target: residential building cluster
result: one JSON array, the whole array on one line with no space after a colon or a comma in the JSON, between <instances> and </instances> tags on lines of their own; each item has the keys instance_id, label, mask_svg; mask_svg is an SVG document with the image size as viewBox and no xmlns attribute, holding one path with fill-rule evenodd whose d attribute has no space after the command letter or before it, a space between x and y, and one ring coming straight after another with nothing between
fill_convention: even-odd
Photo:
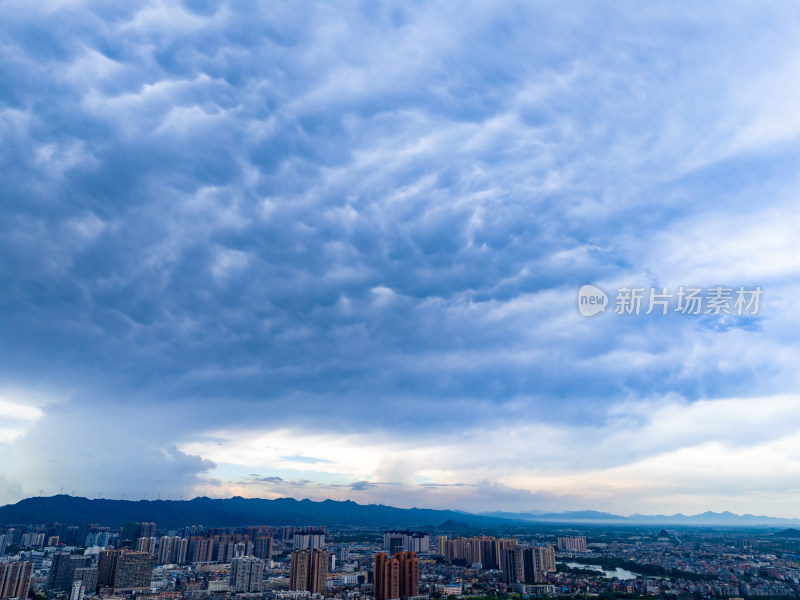
<instances>
[{"instance_id":1,"label":"residential building cluster","mask_svg":"<svg viewBox=\"0 0 800 600\"><path fill-rule=\"evenodd\" d=\"M429 598L517 594L525 596L558 596L603 594L706 598L755 597L800 597L800 538L775 538L769 533L690 530L638 532L623 528L609 532L596 529L586 536L557 530L525 532L508 530L506 536L479 535L467 537L453 533L406 530L374 531L355 529L331 533L324 527L257 526L229 528L186 527L179 529L159 528L155 522L141 522L114 528L101 526L21 525L0 530L0 599L25 598L36 592L51 600L183 600L222 600L231 599L294 600L332 598L344 600L425 600Z\"/></svg>"},{"instance_id":2,"label":"residential building cluster","mask_svg":"<svg viewBox=\"0 0 800 600\"><path fill-rule=\"evenodd\" d=\"M373 593L375 600L396 600L402 598L406 600L415 599L420 596L419 584L420 580L420 562L415 551L401 551L396 553L391 557L386 552L380 552L375 555L373 571Z\"/></svg>"}]
</instances>

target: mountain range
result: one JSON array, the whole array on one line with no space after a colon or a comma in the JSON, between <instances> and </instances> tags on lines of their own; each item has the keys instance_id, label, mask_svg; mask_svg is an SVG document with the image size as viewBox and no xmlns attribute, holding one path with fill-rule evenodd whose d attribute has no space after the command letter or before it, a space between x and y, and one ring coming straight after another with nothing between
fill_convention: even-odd
<instances>
[{"instance_id":1,"label":"mountain range","mask_svg":"<svg viewBox=\"0 0 800 600\"><path fill-rule=\"evenodd\" d=\"M606 524L696 526L765 527L783 527L800 524L800 519L763 516L749 514L739 515L728 511L720 512L707 511L697 515L686 515L679 513L668 515L651 515L633 514L629 516L622 516L610 513L588 510L586 511L567 511L559 513L551 513L539 511L521 512L507 512L499 511L479 513L482 515L514 521L547 523Z\"/></svg>"},{"instance_id":2,"label":"mountain range","mask_svg":"<svg viewBox=\"0 0 800 600\"><path fill-rule=\"evenodd\" d=\"M800 519L781 518L711 511L696 515L638 515L623 516L597 511L571 511L556 513L535 511L525 512L495 512L476 514L458 511L414 508L407 509L381 505L362 505L352 501L276 499L242 498L213 499L200 497L189 500L139 500L90 499L60 494L48 497L33 497L0 507L0 525L57 522L68 524L96 523L116 527L128 522L153 521L163 528L175 528L195 524L213 527L255 525L325 525L331 527L416 528L450 530L556 523L570 524L756 527L787 527L800 525Z\"/></svg>"},{"instance_id":3,"label":"mountain range","mask_svg":"<svg viewBox=\"0 0 800 600\"><path fill-rule=\"evenodd\" d=\"M508 519L477 515L456 511L411 508L405 509L382 505L361 505L351 501L326 501L296 500L291 498L267 499L234 497L225 499L195 498L191 500L139 500L90 499L60 494L48 497L34 497L0 507L0 524L12 524L58 522L68 524L95 523L117 527L129 522L155 521L160 527L173 528L196 524L208 527L229 527L249 525L324 525L329 526L402 528L435 525L449 520L467 527L486 527L508 523Z\"/></svg>"}]
</instances>

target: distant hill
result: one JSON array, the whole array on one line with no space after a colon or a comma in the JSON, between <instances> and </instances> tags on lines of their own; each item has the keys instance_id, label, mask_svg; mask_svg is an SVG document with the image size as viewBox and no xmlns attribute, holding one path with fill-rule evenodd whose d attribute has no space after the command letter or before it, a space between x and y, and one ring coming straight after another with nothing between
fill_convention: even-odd
<instances>
[{"instance_id":1,"label":"distant hill","mask_svg":"<svg viewBox=\"0 0 800 600\"><path fill-rule=\"evenodd\" d=\"M333 527L422 528L431 531L467 533L481 529L542 524L651 525L655 527L668 526L779 527L800 526L800 520L749 515L709 512L689 516L681 514L652 516L635 514L627 517L598 511L570 511L558 513L520 512L501 512L474 514L458 511L411 508L405 509L382 505L364 505L349 501L326 500L321 502L284 498L272 500L236 497L225 499L196 498L191 500L144 500L138 501L99 499L93 500L65 495L28 498L17 503L0 507L0 525L55 522L70 524L96 523L116 527L128 522L154 521L162 528L175 528L195 524L210 527L230 527L248 525L325 525ZM790 537L800 536L798 529L788 529L779 535Z\"/></svg>"},{"instance_id":2,"label":"distant hill","mask_svg":"<svg viewBox=\"0 0 800 600\"><path fill-rule=\"evenodd\" d=\"M538 511L521 512L517 513L496 511L492 512L479 513L483 516L490 516L507 519L521 521L546 522L556 522L574 523L599 521L608 522L626 522L627 517L604 512L592 511L568 511L557 513Z\"/></svg>"},{"instance_id":3,"label":"distant hill","mask_svg":"<svg viewBox=\"0 0 800 600\"><path fill-rule=\"evenodd\" d=\"M467 527L490 527L509 523L509 520L447 510L417 509L404 509L381 505L363 505L350 501L325 500L321 502L284 498L272 500L236 497L225 499L196 498L188 501L170 500L144 500L138 501L99 499L94 500L66 495L28 498L15 504L0 507L0 524L59 522L69 524L96 523L117 527L127 522L154 521L161 527L179 527L195 524L211 527L238 526L258 524L271 525L296 525L363 526L393 528L407 528L451 521Z\"/></svg>"},{"instance_id":4,"label":"distant hill","mask_svg":"<svg viewBox=\"0 0 800 600\"><path fill-rule=\"evenodd\" d=\"M706 526L711 525L733 527L748 527L761 526L776 527L800 524L800 519L783 518L754 515L750 514L738 515L728 511L720 512L708 511L697 515L684 515L680 513L668 516L660 515L651 516L634 514L628 517L629 522L641 524L666 525Z\"/></svg>"},{"instance_id":5,"label":"distant hill","mask_svg":"<svg viewBox=\"0 0 800 600\"><path fill-rule=\"evenodd\" d=\"M437 526L430 526L422 528L423 530L428 531L446 532L468 533L475 530L475 526L473 524L472 526L463 521L449 520ZM509 521L505 521L507 524Z\"/></svg>"},{"instance_id":6,"label":"distant hill","mask_svg":"<svg viewBox=\"0 0 800 600\"><path fill-rule=\"evenodd\" d=\"M773 534L777 537L797 538L800 537L800 530L792 528L790 528L783 531Z\"/></svg>"},{"instance_id":7,"label":"distant hill","mask_svg":"<svg viewBox=\"0 0 800 600\"><path fill-rule=\"evenodd\" d=\"M713 526L736 527L785 527L791 525L800 525L800 519L780 518L748 514L738 515L727 511L718 513L710 511L695 515L684 515L679 513L671 515L647 515L635 514L628 516L617 515L610 513L595 511L567 511L559 513L524 512L517 513L499 512L480 513L484 516L492 516L531 523L600 524L671 526Z\"/></svg>"}]
</instances>

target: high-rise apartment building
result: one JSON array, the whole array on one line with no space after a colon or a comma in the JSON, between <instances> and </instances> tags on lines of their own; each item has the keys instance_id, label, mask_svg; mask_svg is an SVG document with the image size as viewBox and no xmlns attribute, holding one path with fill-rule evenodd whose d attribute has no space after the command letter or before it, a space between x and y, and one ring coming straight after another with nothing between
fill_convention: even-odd
<instances>
[{"instance_id":1,"label":"high-rise apartment building","mask_svg":"<svg viewBox=\"0 0 800 600\"><path fill-rule=\"evenodd\" d=\"M310 563L309 551L296 550L292 552L290 559L290 578L289 589L293 591L306 591L309 579Z\"/></svg>"},{"instance_id":2,"label":"high-rise apartment building","mask_svg":"<svg viewBox=\"0 0 800 600\"><path fill-rule=\"evenodd\" d=\"M31 585L31 581L33 573L33 566L31 562L23 561L18 561L0 565L0 599L17 598L26 599Z\"/></svg>"},{"instance_id":3,"label":"high-rise apartment building","mask_svg":"<svg viewBox=\"0 0 800 600\"><path fill-rule=\"evenodd\" d=\"M156 524L152 522L144 522L140 523L134 522L124 524L120 531L120 544L129 547L137 547L137 542L139 538L154 538L156 533Z\"/></svg>"},{"instance_id":4,"label":"high-rise apartment building","mask_svg":"<svg viewBox=\"0 0 800 600\"><path fill-rule=\"evenodd\" d=\"M85 589L83 586L81 581L75 581L72 586L70 595L69 600L84 600L85 596Z\"/></svg>"},{"instance_id":5,"label":"high-rise apartment building","mask_svg":"<svg viewBox=\"0 0 800 600\"><path fill-rule=\"evenodd\" d=\"M101 531L87 534L84 545L87 547L96 546L104 548L110 545L112 536L109 530Z\"/></svg>"},{"instance_id":6,"label":"high-rise apartment building","mask_svg":"<svg viewBox=\"0 0 800 600\"><path fill-rule=\"evenodd\" d=\"M419 596L419 559L414 551L399 552L393 557L399 561L400 589L400 597L405 598Z\"/></svg>"},{"instance_id":7,"label":"high-rise apartment building","mask_svg":"<svg viewBox=\"0 0 800 600\"><path fill-rule=\"evenodd\" d=\"M117 561L120 551L118 550L104 550L99 553L98 558L98 568L97 584L101 587L111 587L113 584L113 579Z\"/></svg>"},{"instance_id":8,"label":"high-rise apartment building","mask_svg":"<svg viewBox=\"0 0 800 600\"><path fill-rule=\"evenodd\" d=\"M188 540L177 536L162 536L159 541L157 564L184 564L187 558L188 544Z\"/></svg>"},{"instance_id":9,"label":"high-rise apartment building","mask_svg":"<svg viewBox=\"0 0 800 600\"><path fill-rule=\"evenodd\" d=\"M524 553L523 548L515 547L517 548L509 548L504 552L503 559L503 571L505 580L507 584L512 585L516 583L523 583L526 581L524 567Z\"/></svg>"},{"instance_id":10,"label":"high-rise apartment building","mask_svg":"<svg viewBox=\"0 0 800 600\"><path fill-rule=\"evenodd\" d=\"M21 545L25 547L40 547L44 545L45 539L45 534L40 532L27 532L22 535L21 540Z\"/></svg>"},{"instance_id":11,"label":"high-rise apartment building","mask_svg":"<svg viewBox=\"0 0 800 600\"><path fill-rule=\"evenodd\" d=\"M234 558L231 563L231 568L229 582L229 587L232 592L260 592L262 588L262 584L264 571L264 560L251 556L242 557Z\"/></svg>"},{"instance_id":12,"label":"high-rise apartment building","mask_svg":"<svg viewBox=\"0 0 800 600\"><path fill-rule=\"evenodd\" d=\"M170 561L172 546L172 538L168 536L162 536L159 541L158 554L157 564L161 565L168 564L172 561Z\"/></svg>"},{"instance_id":13,"label":"high-rise apartment building","mask_svg":"<svg viewBox=\"0 0 800 600\"><path fill-rule=\"evenodd\" d=\"M536 554L536 560L537 570L544 572L555 572L556 568L555 551L553 547L549 546L535 548Z\"/></svg>"},{"instance_id":14,"label":"high-rise apartment building","mask_svg":"<svg viewBox=\"0 0 800 600\"><path fill-rule=\"evenodd\" d=\"M507 550L518 546L518 541L514 538L499 538L494 543L496 549L495 552L497 558L498 566L494 568L502 568L502 558Z\"/></svg>"},{"instance_id":15,"label":"high-rise apartment building","mask_svg":"<svg viewBox=\"0 0 800 600\"><path fill-rule=\"evenodd\" d=\"M295 532L293 539L294 549L298 550L317 549L325 547L325 542L326 532L322 530L307 530L299 532Z\"/></svg>"},{"instance_id":16,"label":"high-rise apartment building","mask_svg":"<svg viewBox=\"0 0 800 600\"><path fill-rule=\"evenodd\" d=\"M152 522L144 522L140 524L139 537L155 537L156 533L156 523Z\"/></svg>"},{"instance_id":17,"label":"high-rise apartment building","mask_svg":"<svg viewBox=\"0 0 800 600\"><path fill-rule=\"evenodd\" d=\"M525 583L534 583L546 581L546 573L556 571L555 558L555 551L553 547L549 546L541 547L526 548L524 554L524 561Z\"/></svg>"},{"instance_id":18,"label":"high-rise apartment building","mask_svg":"<svg viewBox=\"0 0 800 600\"><path fill-rule=\"evenodd\" d=\"M75 569L73 579L73 583L80 582L84 590L86 596L94 595L97 589L98 575L98 569L95 567L83 567Z\"/></svg>"},{"instance_id":19,"label":"high-rise apartment building","mask_svg":"<svg viewBox=\"0 0 800 600\"><path fill-rule=\"evenodd\" d=\"M444 555L445 550L448 539L447 536L436 536L436 548L439 555Z\"/></svg>"},{"instance_id":20,"label":"high-rise apartment building","mask_svg":"<svg viewBox=\"0 0 800 600\"><path fill-rule=\"evenodd\" d=\"M374 558L374 596L375 600L392 600L400 597L399 590L399 561L395 559L391 559L387 553L383 552L378 552Z\"/></svg>"},{"instance_id":21,"label":"high-rise apartment building","mask_svg":"<svg viewBox=\"0 0 800 600\"><path fill-rule=\"evenodd\" d=\"M157 541L155 537L139 537L136 542L136 551L143 552L148 552L155 555L156 551Z\"/></svg>"},{"instance_id":22,"label":"high-rise apartment building","mask_svg":"<svg viewBox=\"0 0 800 600\"><path fill-rule=\"evenodd\" d=\"M559 537L557 540L557 546L559 550L566 551L587 551L586 537L582 536L576 536L574 537Z\"/></svg>"},{"instance_id":23,"label":"high-rise apartment building","mask_svg":"<svg viewBox=\"0 0 800 600\"><path fill-rule=\"evenodd\" d=\"M458 537L451 540L446 540L442 553L449 564L466 564L466 547L467 539L462 537Z\"/></svg>"},{"instance_id":24,"label":"high-rise apartment building","mask_svg":"<svg viewBox=\"0 0 800 600\"><path fill-rule=\"evenodd\" d=\"M337 559L340 563L346 563L349 559L349 549L347 545L343 545L335 548Z\"/></svg>"},{"instance_id":25,"label":"high-rise apartment building","mask_svg":"<svg viewBox=\"0 0 800 600\"><path fill-rule=\"evenodd\" d=\"M87 556L72 555L66 552L57 552L53 555L51 568L48 579L47 585L47 589L53 591L70 591L73 583L76 569L91 566L91 557Z\"/></svg>"},{"instance_id":26,"label":"high-rise apartment building","mask_svg":"<svg viewBox=\"0 0 800 600\"><path fill-rule=\"evenodd\" d=\"M310 549L306 550L294 550L291 555L290 570L290 590L297 591L308 591L314 594L320 594L324 592L327 583L328 569L328 552L323 549Z\"/></svg>"},{"instance_id":27,"label":"high-rise apartment building","mask_svg":"<svg viewBox=\"0 0 800 600\"><path fill-rule=\"evenodd\" d=\"M209 562L213 560L213 543L211 539L195 536L193 536L188 539L187 554L187 560L190 562Z\"/></svg>"},{"instance_id":28,"label":"high-rise apartment building","mask_svg":"<svg viewBox=\"0 0 800 600\"><path fill-rule=\"evenodd\" d=\"M449 564L469 565L479 564L485 569L502 569L502 562L505 550L517 546L517 541L513 539L496 539L490 536L479 536L468 538L459 537L451 540L439 538L439 553L443 555Z\"/></svg>"},{"instance_id":29,"label":"high-rise apartment building","mask_svg":"<svg viewBox=\"0 0 800 600\"><path fill-rule=\"evenodd\" d=\"M374 592L375 600L393 600L401 598L419 596L419 560L413 551L395 553L394 558L389 558L388 554L382 552L375 555L374 562Z\"/></svg>"},{"instance_id":30,"label":"high-rise apartment building","mask_svg":"<svg viewBox=\"0 0 800 600\"><path fill-rule=\"evenodd\" d=\"M122 591L144 591L151 589L153 569L156 557L147 552L139 552L122 550L118 552L113 568L112 585L115 594Z\"/></svg>"},{"instance_id":31,"label":"high-rise apartment building","mask_svg":"<svg viewBox=\"0 0 800 600\"><path fill-rule=\"evenodd\" d=\"M526 548L512 547L505 550L502 561L505 582L510 585L518 583L536 583L546 581L546 573L555 571L555 551L551 546Z\"/></svg>"},{"instance_id":32,"label":"high-rise apartment building","mask_svg":"<svg viewBox=\"0 0 800 600\"><path fill-rule=\"evenodd\" d=\"M411 551L425 553L430 552L430 538L427 533L401 530L392 530L384 532L384 548L391 554L401 551Z\"/></svg>"},{"instance_id":33,"label":"high-rise apartment building","mask_svg":"<svg viewBox=\"0 0 800 600\"><path fill-rule=\"evenodd\" d=\"M256 536L253 543L253 555L263 560L269 560L272 558L273 550L273 537L269 536Z\"/></svg>"}]
</instances>

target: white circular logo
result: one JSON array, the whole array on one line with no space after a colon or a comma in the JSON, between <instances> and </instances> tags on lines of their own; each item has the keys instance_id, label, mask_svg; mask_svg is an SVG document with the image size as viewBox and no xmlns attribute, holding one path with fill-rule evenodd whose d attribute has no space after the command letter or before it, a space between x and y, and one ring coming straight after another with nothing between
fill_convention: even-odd
<instances>
[{"instance_id":1,"label":"white circular logo","mask_svg":"<svg viewBox=\"0 0 800 600\"><path fill-rule=\"evenodd\" d=\"M581 287L578 292L578 309L581 315L585 317L590 317L605 311L608 304L608 297L605 292L595 285L587 284Z\"/></svg>"}]
</instances>

